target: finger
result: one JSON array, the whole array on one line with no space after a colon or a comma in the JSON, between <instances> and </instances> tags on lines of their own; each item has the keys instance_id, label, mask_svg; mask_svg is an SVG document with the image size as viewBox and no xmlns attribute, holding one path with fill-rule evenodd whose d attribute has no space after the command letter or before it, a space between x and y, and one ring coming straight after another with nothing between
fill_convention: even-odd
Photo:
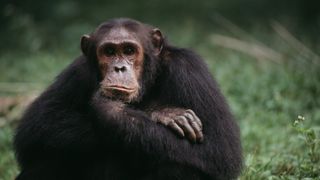
<instances>
[{"instance_id":1,"label":"finger","mask_svg":"<svg viewBox=\"0 0 320 180\"><path fill-rule=\"evenodd\" d=\"M198 116L194 113L195 112L190 109L189 109L185 111L193 116L193 118L199 126L202 130L203 125L202 127L202 123Z\"/></svg>"},{"instance_id":2,"label":"finger","mask_svg":"<svg viewBox=\"0 0 320 180\"><path fill-rule=\"evenodd\" d=\"M169 124L168 122L168 126L181 137L183 138L185 135L182 129L173 121L172 120Z\"/></svg>"},{"instance_id":3,"label":"finger","mask_svg":"<svg viewBox=\"0 0 320 180\"><path fill-rule=\"evenodd\" d=\"M189 123L192 127L196 135L196 138L198 142L203 142L203 135L202 130L199 125L191 114L186 113L185 116L189 122Z\"/></svg>"},{"instance_id":4,"label":"finger","mask_svg":"<svg viewBox=\"0 0 320 180\"><path fill-rule=\"evenodd\" d=\"M195 130L195 132L197 136L197 142L202 143L204 140L204 136L202 130Z\"/></svg>"},{"instance_id":5,"label":"finger","mask_svg":"<svg viewBox=\"0 0 320 180\"><path fill-rule=\"evenodd\" d=\"M191 140L192 142L196 142L196 135L193 129L188 122L188 120L183 116L177 116L175 119L177 124L182 128L187 135L190 141Z\"/></svg>"},{"instance_id":6,"label":"finger","mask_svg":"<svg viewBox=\"0 0 320 180\"><path fill-rule=\"evenodd\" d=\"M198 116L194 113L195 112L190 109L189 109L185 111L190 114L194 117L194 119L202 130L203 127L201 120L198 118Z\"/></svg>"}]
</instances>

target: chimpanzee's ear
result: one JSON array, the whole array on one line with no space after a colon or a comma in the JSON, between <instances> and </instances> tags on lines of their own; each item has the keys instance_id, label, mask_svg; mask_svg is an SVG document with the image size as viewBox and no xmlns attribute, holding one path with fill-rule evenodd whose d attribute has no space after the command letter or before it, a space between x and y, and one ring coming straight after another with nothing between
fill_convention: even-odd
<instances>
[{"instance_id":1,"label":"chimpanzee's ear","mask_svg":"<svg viewBox=\"0 0 320 180\"><path fill-rule=\"evenodd\" d=\"M91 40L90 36L85 34L85 36L84 34L81 38L81 49L84 55L87 56L89 55L89 49L91 41Z\"/></svg>"},{"instance_id":2,"label":"chimpanzee's ear","mask_svg":"<svg viewBox=\"0 0 320 180\"><path fill-rule=\"evenodd\" d=\"M157 29L153 29L152 32L152 42L154 46L155 50L155 52L154 50L155 55L159 55L161 53L163 46L163 38L162 34L160 30L156 28Z\"/></svg>"}]
</instances>

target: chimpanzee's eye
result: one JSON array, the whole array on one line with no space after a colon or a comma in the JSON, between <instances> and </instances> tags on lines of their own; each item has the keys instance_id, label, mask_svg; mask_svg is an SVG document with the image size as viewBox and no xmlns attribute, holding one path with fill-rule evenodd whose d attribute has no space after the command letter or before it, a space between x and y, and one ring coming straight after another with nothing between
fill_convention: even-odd
<instances>
[{"instance_id":1,"label":"chimpanzee's eye","mask_svg":"<svg viewBox=\"0 0 320 180\"><path fill-rule=\"evenodd\" d=\"M134 47L130 45L126 46L125 46L123 50L123 53L126 55L133 55L135 52L136 51Z\"/></svg>"},{"instance_id":2,"label":"chimpanzee's eye","mask_svg":"<svg viewBox=\"0 0 320 180\"><path fill-rule=\"evenodd\" d=\"M116 53L116 51L114 47L108 46L109 47L105 47L104 50L104 54L107 56L114 56Z\"/></svg>"}]
</instances>

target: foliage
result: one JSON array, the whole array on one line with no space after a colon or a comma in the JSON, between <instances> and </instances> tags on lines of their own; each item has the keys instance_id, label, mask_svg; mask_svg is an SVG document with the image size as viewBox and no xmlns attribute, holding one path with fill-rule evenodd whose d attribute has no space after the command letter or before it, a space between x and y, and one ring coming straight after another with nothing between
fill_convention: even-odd
<instances>
[{"instance_id":1,"label":"foliage","mask_svg":"<svg viewBox=\"0 0 320 180\"><path fill-rule=\"evenodd\" d=\"M281 11L275 9L289 6L287 14L304 19L309 15L299 16L300 9L292 5L302 3L298 0L283 4L279 2L263 0L256 4L251 0L224 3L220 1L214 1L192 2L180 5L176 0L166 2L155 0L148 2L142 0L126 2L106 1L96 1L90 5L83 1L62 1L48 2L37 0L33 3L27 0L13 3L0 2L1 12L0 20L5 24L0 30L2 41L0 48L0 180L6 180L13 179L18 172L12 148L12 140L17 121L26 104L53 80L56 75L76 57L80 54L79 41L82 34L89 33L100 22L113 16L130 16L159 26L172 42L178 46L191 47L202 55L206 60L221 89L226 97L240 125L245 161L245 167L240 179L320 179L319 141L320 133L320 59L316 52L320 52L319 36L315 36L308 28L303 30L296 28L302 24L292 20L269 23L265 18L261 24L252 18L252 23L243 20L235 21L236 17L242 13L245 17L252 16L255 12L244 12L236 8L232 21L214 13L214 7L231 16L233 11L226 9L248 4L248 8L258 11L269 9L262 6L271 7L277 3L282 5L271 11L281 15ZM141 3L145 6L145 12L141 11ZM180 12L175 9L177 5L182 8ZM296 120L292 122L298 115L303 115ZM235 22L241 22L241 26L237 26ZM315 19L319 13L313 13ZM313 23L314 27L320 26ZM120 5L122 11L118 11Z\"/></svg>"}]
</instances>

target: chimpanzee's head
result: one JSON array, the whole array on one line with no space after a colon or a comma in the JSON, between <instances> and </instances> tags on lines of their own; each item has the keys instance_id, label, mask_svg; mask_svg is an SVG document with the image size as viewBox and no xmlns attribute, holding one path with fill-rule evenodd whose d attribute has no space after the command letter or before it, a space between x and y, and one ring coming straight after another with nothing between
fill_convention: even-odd
<instances>
[{"instance_id":1,"label":"chimpanzee's head","mask_svg":"<svg viewBox=\"0 0 320 180\"><path fill-rule=\"evenodd\" d=\"M104 97L115 99L118 99L125 102L131 102L138 101L141 97L146 87L154 76L159 59L163 44L163 38L160 30L134 20L128 19L115 19L101 24L92 34L82 36L81 41L81 48L83 53L89 61L94 61L99 68L100 86L99 90Z\"/></svg>"}]
</instances>

